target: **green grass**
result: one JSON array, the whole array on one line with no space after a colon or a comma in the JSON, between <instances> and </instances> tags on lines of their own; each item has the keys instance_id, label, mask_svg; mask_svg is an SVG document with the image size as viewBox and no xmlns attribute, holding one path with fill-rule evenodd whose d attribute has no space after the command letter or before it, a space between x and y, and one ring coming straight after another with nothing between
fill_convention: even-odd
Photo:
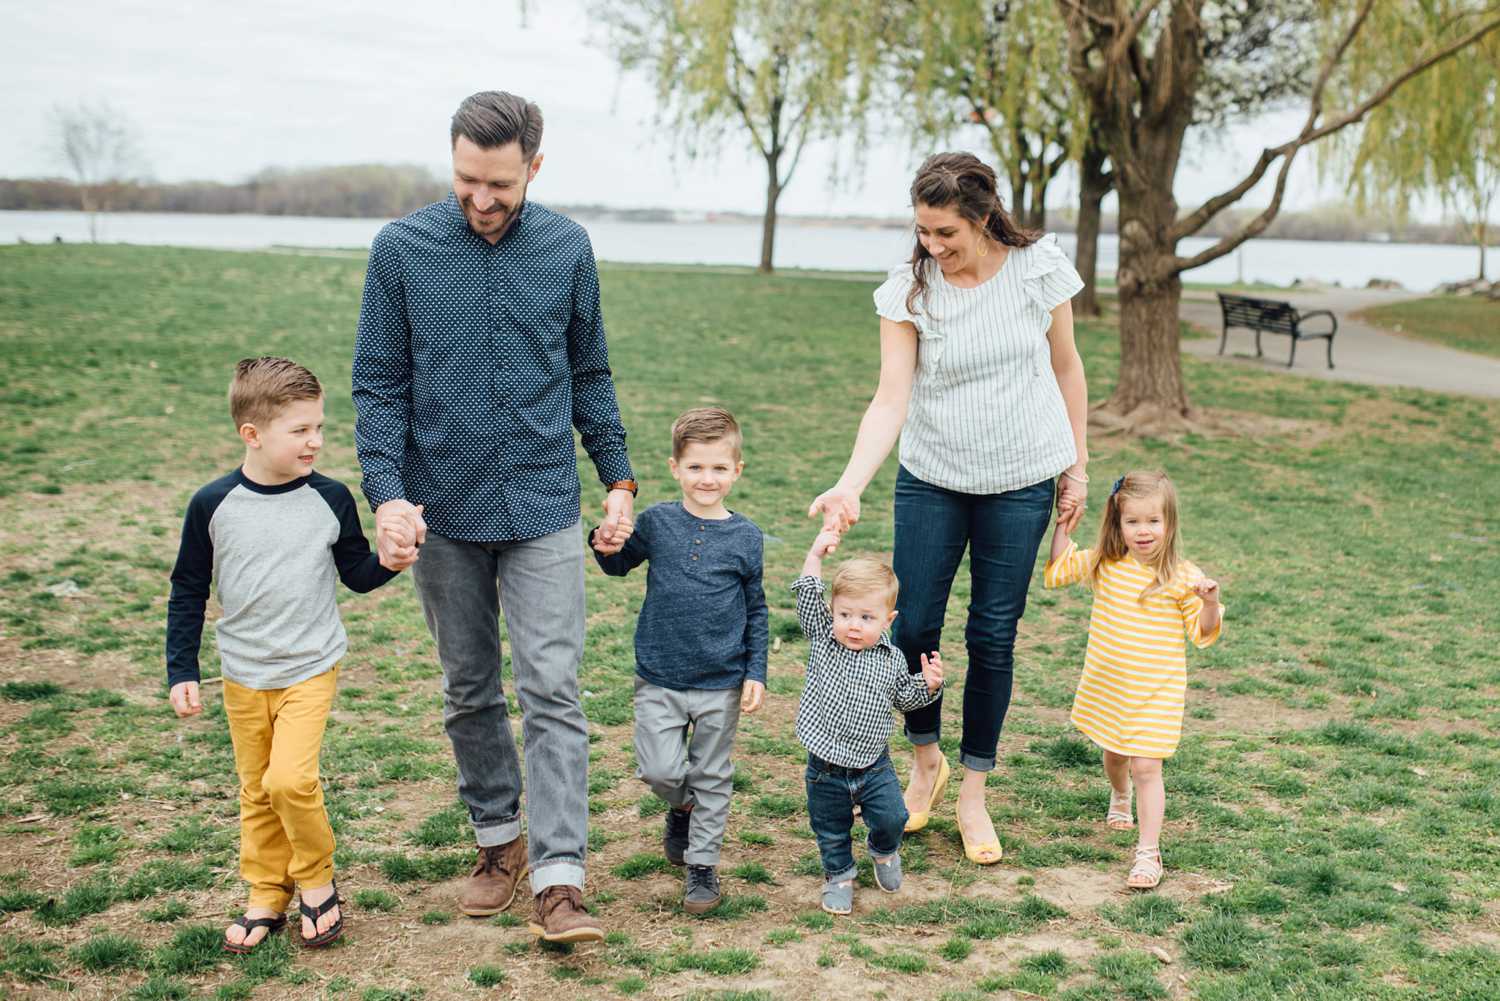
<instances>
[{"instance_id":1,"label":"green grass","mask_svg":"<svg viewBox=\"0 0 1500 1001\"><path fill-rule=\"evenodd\" d=\"M58 991L85 978L99 997L237 997L291 989L340 1001L485 993L464 971L494 963L508 974L496 993L690 997L753 992L775 977L810 982L826 967L877 980L888 996L1156 997L1163 987L1199 1001L1478 999L1496 996L1500 958L1484 931L1500 900L1500 723L1493 637L1500 633L1499 403L1300 379L1184 360L1191 398L1245 431L1161 441L1093 437L1095 495L1080 540L1096 532L1103 485L1128 467L1164 466L1179 485L1186 554L1222 581L1229 613L1224 641L1191 655L1184 743L1167 765L1166 894L1119 896L1133 837L1102 828L1107 793L1095 750L1065 724L1086 641L1087 594L1033 588L1017 642L1016 693L988 789L1007 861L983 871L963 861L949 798L904 849L912 895L891 899L864 887L856 916L835 920L816 909L821 873L801 794L803 753L791 729L804 653L788 590L812 533L806 504L837 476L877 372L869 282L622 266L602 270L611 362L645 504L675 496L665 468L670 422L684 408L711 400L735 410L744 425L746 470L731 500L767 533L765 580L774 632L766 710L742 721L735 751L739 778L721 869L731 896L702 921L681 913L675 874L660 858L661 802L632 779L633 626L645 575L614 580L588 568L587 652L579 679L591 721L589 903L615 939L602 948L544 952L525 930L530 900L483 924L456 915L456 884L473 864L473 837L441 719L441 674L409 580L340 601L351 645L321 759L340 880L356 911L333 979L287 935L239 960L218 952L224 924L241 908L233 756L217 690L207 685L204 716L180 723L164 707L160 659L163 606L183 508L192 491L238 461L222 398L231 364L246 353L285 352L314 367L329 392L324 472L357 486L348 360L363 272L360 260L119 247L0 247L0 518L0 627L12 652L0 690L0 912L0 978ZM943 638L953 688L944 705L944 750L957 757L969 570L959 568ZM890 554L893 461L877 474L840 556ZM1082 322L1078 335L1095 401L1110 393L1119 359L1114 332ZM1103 904L1063 903L1055 873L1102 888ZM402 951L381 930L399 924L421 947ZM219 675L213 639L204 637L204 672ZM1143 950L1158 943L1177 959L1161 968ZM586 519L598 516L584 459ZM909 759L899 736L893 754L903 776ZM1038 953L1030 935L1064 940ZM86 598L49 591L70 580Z\"/></svg>"},{"instance_id":2,"label":"green grass","mask_svg":"<svg viewBox=\"0 0 1500 1001\"><path fill-rule=\"evenodd\" d=\"M1361 310L1356 316L1374 325L1406 336L1488 356L1500 357L1500 304L1483 297L1469 296L1443 296L1400 302Z\"/></svg>"}]
</instances>

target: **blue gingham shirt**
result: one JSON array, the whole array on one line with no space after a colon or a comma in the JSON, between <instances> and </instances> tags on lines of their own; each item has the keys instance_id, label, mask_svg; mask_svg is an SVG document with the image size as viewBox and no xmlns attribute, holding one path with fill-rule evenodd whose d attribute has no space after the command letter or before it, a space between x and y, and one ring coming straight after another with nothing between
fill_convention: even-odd
<instances>
[{"instance_id":1,"label":"blue gingham shirt","mask_svg":"<svg viewBox=\"0 0 1500 1001\"><path fill-rule=\"evenodd\" d=\"M385 225L371 246L353 362L353 399L357 411L356 444L363 473L362 488L372 507L399 497L424 506L428 528L445 538L489 542L535 538L570 527L580 518L580 488L573 431L575 426L603 484L633 478L609 367L596 265L588 235L577 223L530 201L494 246L470 229L455 196Z\"/></svg>"},{"instance_id":2,"label":"blue gingham shirt","mask_svg":"<svg viewBox=\"0 0 1500 1001\"><path fill-rule=\"evenodd\" d=\"M799 623L809 643L805 685L796 720L796 734L807 751L832 764L847 768L867 768L886 753L893 728L892 708L907 712L935 703L943 689L929 692L923 675L910 673L904 655L895 647L887 631L873 647L856 651L843 646L834 636L832 615L824 598L824 584L818 577L805 574L792 583Z\"/></svg>"}]
</instances>

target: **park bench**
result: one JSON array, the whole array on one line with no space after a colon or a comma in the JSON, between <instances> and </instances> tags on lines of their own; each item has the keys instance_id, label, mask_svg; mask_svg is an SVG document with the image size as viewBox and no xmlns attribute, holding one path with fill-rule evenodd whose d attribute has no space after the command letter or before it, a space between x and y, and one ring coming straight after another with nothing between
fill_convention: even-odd
<instances>
[{"instance_id":1,"label":"park bench","mask_svg":"<svg viewBox=\"0 0 1500 1001\"><path fill-rule=\"evenodd\" d=\"M1223 330L1218 354L1223 354L1229 327L1243 327L1255 331L1257 357L1262 357L1261 333L1266 332L1287 335L1291 338L1291 348L1287 368L1292 367L1298 340L1323 338L1327 340L1327 362L1330 369L1334 367L1332 360L1332 342L1337 329L1337 319L1329 309L1302 312L1288 302L1221 293L1218 294L1223 318ZM1302 322L1315 317L1327 317L1331 323L1330 329L1310 332L1302 329Z\"/></svg>"}]
</instances>

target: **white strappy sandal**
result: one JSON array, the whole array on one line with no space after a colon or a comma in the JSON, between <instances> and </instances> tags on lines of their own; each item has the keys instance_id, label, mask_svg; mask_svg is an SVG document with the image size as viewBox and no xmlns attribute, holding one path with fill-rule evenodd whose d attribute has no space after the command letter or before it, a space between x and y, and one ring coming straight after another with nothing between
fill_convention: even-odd
<instances>
[{"instance_id":1,"label":"white strappy sandal","mask_svg":"<svg viewBox=\"0 0 1500 1001\"><path fill-rule=\"evenodd\" d=\"M1139 890L1148 890L1156 888L1160 883L1164 871L1159 847L1151 846L1138 846L1135 850L1135 860L1126 881L1128 888Z\"/></svg>"}]
</instances>

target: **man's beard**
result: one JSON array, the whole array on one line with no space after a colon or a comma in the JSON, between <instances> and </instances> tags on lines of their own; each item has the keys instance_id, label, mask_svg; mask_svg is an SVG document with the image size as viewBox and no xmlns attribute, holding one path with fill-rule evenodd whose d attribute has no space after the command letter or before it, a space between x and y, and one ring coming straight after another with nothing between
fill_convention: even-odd
<instances>
[{"instance_id":1,"label":"man's beard","mask_svg":"<svg viewBox=\"0 0 1500 1001\"><path fill-rule=\"evenodd\" d=\"M493 222L499 216L499 224L497 229L489 230L481 230L470 221L471 228L482 235L492 236L497 239L505 234L513 226L515 221L524 209L527 202L523 191L521 199L514 208L506 209L500 214L491 214L481 213L473 207L472 199L469 204L469 208L482 222Z\"/></svg>"}]
</instances>

